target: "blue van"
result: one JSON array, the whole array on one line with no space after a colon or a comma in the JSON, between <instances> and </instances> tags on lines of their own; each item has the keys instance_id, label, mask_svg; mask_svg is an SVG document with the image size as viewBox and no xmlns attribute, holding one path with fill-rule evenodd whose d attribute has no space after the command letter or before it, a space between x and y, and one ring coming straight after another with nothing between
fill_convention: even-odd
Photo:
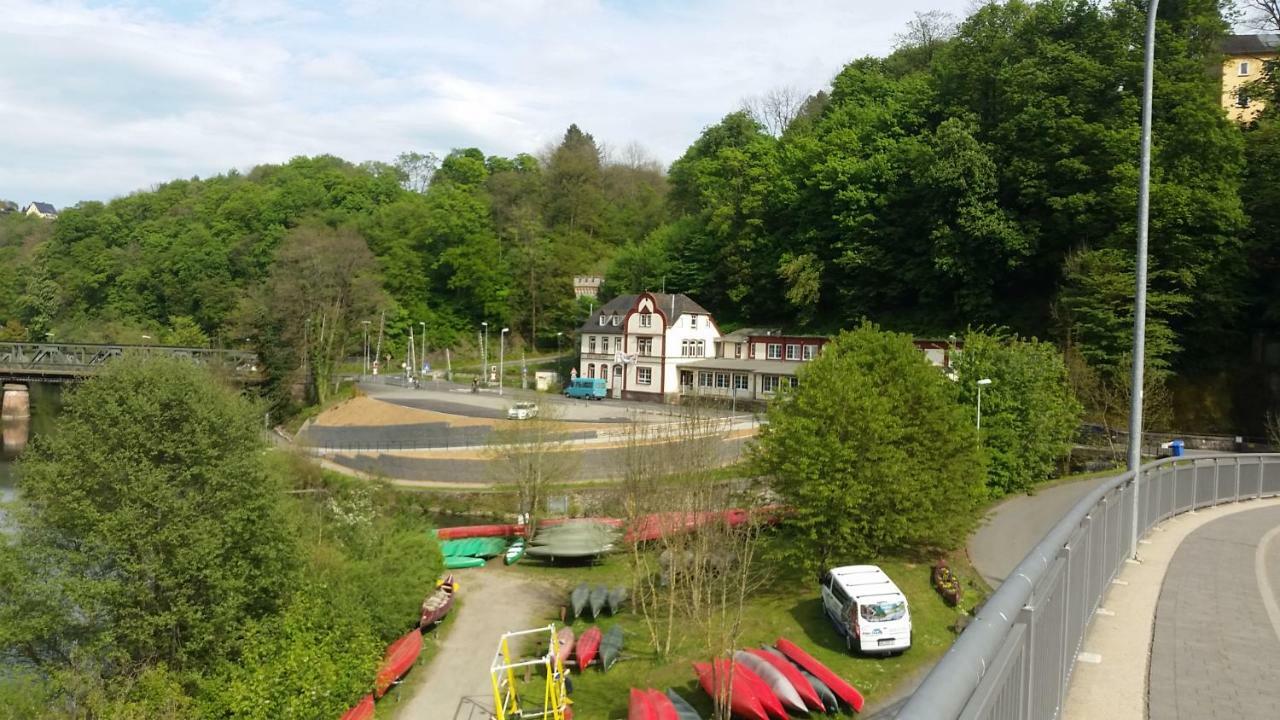
<instances>
[{"instance_id":1,"label":"blue van","mask_svg":"<svg viewBox=\"0 0 1280 720\"><path fill-rule=\"evenodd\" d=\"M570 398L578 398L592 400L600 400L607 397L606 381L602 378L574 378L563 392L564 396Z\"/></svg>"}]
</instances>

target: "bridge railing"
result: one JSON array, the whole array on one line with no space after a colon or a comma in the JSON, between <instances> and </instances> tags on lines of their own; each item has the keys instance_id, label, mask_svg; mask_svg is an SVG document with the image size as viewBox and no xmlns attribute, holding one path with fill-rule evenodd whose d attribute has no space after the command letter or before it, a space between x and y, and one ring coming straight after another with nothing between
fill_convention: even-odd
<instances>
[{"instance_id":1,"label":"bridge railing","mask_svg":"<svg viewBox=\"0 0 1280 720\"><path fill-rule=\"evenodd\" d=\"M898 720L1053 720L1061 713L1071 675L1085 633L1108 588L1129 557L1135 496L1132 472L1094 490L1069 511L1009 575L897 715ZM1280 495L1280 455L1256 454L1163 459L1140 467L1137 515L1139 535L1144 535L1156 524L1176 514L1208 506Z\"/></svg>"},{"instance_id":2,"label":"bridge railing","mask_svg":"<svg viewBox=\"0 0 1280 720\"><path fill-rule=\"evenodd\" d=\"M92 374L110 361L127 355L176 357L200 364L220 365L230 368L237 376L256 377L263 373L257 354L248 351L149 345L101 344L39 342L0 342L0 375L23 377L78 377Z\"/></svg>"}]
</instances>

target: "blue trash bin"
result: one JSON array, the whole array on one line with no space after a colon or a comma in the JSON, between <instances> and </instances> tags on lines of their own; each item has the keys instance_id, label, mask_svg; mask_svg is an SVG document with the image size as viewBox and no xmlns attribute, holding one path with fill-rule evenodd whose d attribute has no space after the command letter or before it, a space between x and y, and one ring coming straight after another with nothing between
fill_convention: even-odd
<instances>
[{"instance_id":1,"label":"blue trash bin","mask_svg":"<svg viewBox=\"0 0 1280 720\"><path fill-rule=\"evenodd\" d=\"M1184 454L1184 441L1180 440L1172 440L1170 444L1171 453L1173 457L1182 457Z\"/></svg>"}]
</instances>

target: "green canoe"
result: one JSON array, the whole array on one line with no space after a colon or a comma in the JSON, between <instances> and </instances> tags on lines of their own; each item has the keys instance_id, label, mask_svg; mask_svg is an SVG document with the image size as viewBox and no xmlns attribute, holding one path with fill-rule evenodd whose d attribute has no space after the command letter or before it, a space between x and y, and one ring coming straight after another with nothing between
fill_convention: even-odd
<instances>
[{"instance_id":1,"label":"green canoe","mask_svg":"<svg viewBox=\"0 0 1280 720\"><path fill-rule=\"evenodd\" d=\"M504 560L506 565L511 565L517 563L523 556L525 552L525 544L523 540L517 540L506 549Z\"/></svg>"},{"instance_id":2,"label":"green canoe","mask_svg":"<svg viewBox=\"0 0 1280 720\"><path fill-rule=\"evenodd\" d=\"M626 587L619 586L609 591L607 601L610 614L616 614L621 606L625 602L628 593Z\"/></svg>"},{"instance_id":3,"label":"green canoe","mask_svg":"<svg viewBox=\"0 0 1280 720\"><path fill-rule=\"evenodd\" d=\"M484 566L486 561L482 558L466 556L451 556L445 558L444 564L446 568L451 569L475 568Z\"/></svg>"},{"instance_id":4,"label":"green canoe","mask_svg":"<svg viewBox=\"0 0 1280 720\"><path fill-rule=\"evenodd\" d=\"M584 613L589 601L590 589L586 583L582 583L573 590L571 594L571 603L575 617L581 617Z\"/></svg>"},{"instance_id":5,"label":"green canoe","mask_svg":"<svg viewBox=\"0 0 1280 720\"><path fill-rule=\"evenodd\" d=\"M599 653L602 671L607 671L619 658L623 644L623 631L620 626L614 625L605 635L601 642Z\"/></svg>"},{"instance_id":6,"label":"green canoe","mask_svg":"<svg viewBox=\"0 0 1280 720\"><path fill-rule=\"evenodd\" d=\"M603 585L599 585L591 590L589 597L590 605L593 618L597 618L606 605L608 593L607 588Z\"/></svg>"}]
</instances>

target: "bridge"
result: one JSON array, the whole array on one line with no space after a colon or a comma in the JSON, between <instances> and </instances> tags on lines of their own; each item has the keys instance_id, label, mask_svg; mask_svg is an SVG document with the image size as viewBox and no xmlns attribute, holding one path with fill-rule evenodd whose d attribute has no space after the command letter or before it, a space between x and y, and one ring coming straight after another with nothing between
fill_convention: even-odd
<instances>
[{"instance_id":1,"label":"bridge","mask_svg":"<svg viewBox=\"0 0 1280 720\"><path fill-rule=\"evenodd\" d=\"M0 380L19 382L61 382L77 380L93 375L111 361L122 358L161 357L179 358L200 365L225 368L237 379L246 382L255 382L263 379L262 366L256 354L248 351L149 345L64 343L44 342L0 342Z\"/></svg>"}]
</instances>

